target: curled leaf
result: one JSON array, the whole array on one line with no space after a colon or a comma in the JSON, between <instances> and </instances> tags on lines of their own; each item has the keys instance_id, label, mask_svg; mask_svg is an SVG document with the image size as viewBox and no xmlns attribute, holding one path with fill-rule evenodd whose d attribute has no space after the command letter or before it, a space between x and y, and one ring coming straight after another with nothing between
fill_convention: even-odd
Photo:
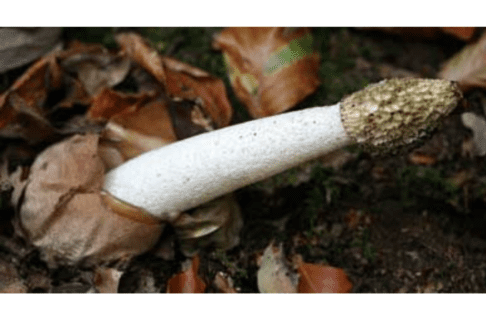
<instances>
[{"instance_id":1,"label":"curled leaf","mask_svg":"<svg viewBox=\"0 0 486 320\"><path fill-rule=\"evenodd\" d=\"M282 112L291 108L315 91L319 84L318 73L320 58L319 54L313 48L313 37L308 28L248 28L226 28L214 39L213 47L222 50L227 67L231 83L238 97L245 105L254 118L267 116Z\"/></svg>"},{"instance_id":2,"label":"curled leaf","mask_svg":"<svg viewBox=\"0 0 486 320\"><path fill-rule=\"evenodd\" d=\"M199 262L199 258L200 257L196 256L193 258L185 261L182 266L182 271L174 276L168 281L167 288L167 293L205 293L206 285L202 279L198 276Z\"/></svg>"},{"instance_id":3,"label":"curled leaf","mask_svg":"<svg viewBox=\"0 0 486 320\"><path fill-rule=\"evenodd\" d=\"M209 202L198 207L192 212L182 213L177 220L173 221L172 224L179 239L181 250L186 256L192 256L197 252L198 248L211 246L212 247L227 250L234 247L239 244L239 234L243 226L240 207L232 194L229 194Z\"/></svg>"},{"instance_id":4,"label":"curled leaf","mask_svg":"<svg viewBox=\"0 0 486 320\"><path fill-rule=\"evenodd\" d=\"M25 236L30 242L39 247L44 258L52 267L59 263L91 265L106 261L129 258L146 251L155 244L163 229L163 224L148 224L129 219L113 211L102 199L101 190L104 173L103 163L97 153L98 136L93 134L83 136L77 135L48 148L39 155L32 166L23 191L24 195L18 198L22 202L16 205L19 209L20 223Z\"/></svg>"},{"instance_id":5,"label":"curled leaf","mask_svg":"<svg viewBox=\"0 0 486 320\"><path fill-rule=\"evenodd\" d=\"M486 88L486 34L485 32L477 42L467 46L449 60L446 63L442 68L439 74L440 78L459 82L457 83L463 91L467 91L473 88L479 87L480 88Z\"/></svg>"},{"instance_id":6,"label":"curled leaf","mask_svg":"<svg viewBox=\"0 0 486 320\"><path fill-rule=\"evenodd\" d=\"M159 55L157 51L149 46L140 35L133 33L124 33L116 36L117 41L122 48L126 53L130 57L157 79L164 88L166 93L171 97L189 100L197 102L215 123L217 127L222 127L228 125L231 119L232 113L232 109L226 95L226 90L222 81L203 70L189 65L172 58Z\"/></svg>"}]
</instances>

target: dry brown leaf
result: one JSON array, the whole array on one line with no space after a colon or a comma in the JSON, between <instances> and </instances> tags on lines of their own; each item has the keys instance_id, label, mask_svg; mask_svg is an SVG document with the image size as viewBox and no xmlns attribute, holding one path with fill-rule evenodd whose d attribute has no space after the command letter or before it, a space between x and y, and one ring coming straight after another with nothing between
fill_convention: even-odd
<instances>
[{"instance_id":1,"label":"dry brown leaf","mask_svg":"<svg viewBox=\"0 0 486 320\"><path fill-rule=\"evenodd\" d=\"M110 54L106 49L100 50L95 50L99 52L92 52L91 47L85 47L85 51L77 50L71 52L75 53L64 57L61 62L61 66L67 71L72 74L76 74L78 78L90 96L94 96L106 87L112 88L124 80L130 69L130 60L123 56ZM93 47L96 49L99 47Z\"/></svg>"},{"instance_id":2,"label":"dry brown leaf","mask_svg":"<svg viewBox=\"0 0 486 320\"><path fill-rule=\"evenodd\" d=\"M56 131L47 120L43 105L47 98L48 94L51 63L50 59L41 59L27 70L12 86L10 89L0 96L0 135L4 137L15 138L22 138L32 143L42 141L55 135Z\"/></svg>"},{"instance_id":3,"label":"dry brown leaf","mask_svg":"<svg viewBox=\"0 0 486 320\"><path fill-rule=\"evenodd\" d=\"M282 112L291 108L315 91L320 83L318 76L320 57L318 52L314 51L312 47L313 39L309 28L252 28L226 28L216 37L213 43L214 47L221 50L225 59L231 83L237 96L245 105L252 116L256 118L267 116Z\"/></svg>"},{"instance_id":4,"label":"dry brown leaf","mask_svg":"<svg viewBox=\"0 0 486 320\"><path fill-rule=\"evenodd\" d=\"M408 159L412 164L419 165L432 165L436 163L437 161L437 157L416 151L414 152L413 152L408 155Z\"/></svg>"},{"instance_id":5,"label":"dry brown leaf","mask_svg":"<svg viewBox=\"0 0 486 320\"><path fill-rule=\"evenodd\" d=\"M205 113L209 115L217 127L223 127L228 125L232 116L232 109L227 97L224 83L219 79L202 70L184 63L172 58L160 56L156 50L152 48L145 42L141 36L134 33L126 33L117 35L116 39L119 44L129 57L130 57L151 74L162 84L167 94L172 97L194 101L200 105Z\"/></svg>"},{"instance_id":6,"label":"dry brown leaf","mask_svg":"<svg viewBox=\"0 0 486 320\"><path fill-rule=\"evenodd\" d=\"M0 73L15 68L33 61L41 56L54 47L55 43L59 41L62 29L58 27L54 28L0 28Z\"/></svg>"},{"instance_id":7,"label":"dry brown leaf","mask_svg":"<svg viewBox=\"0 0 486 320\"><path fill-rule=\"evenodd\" d=\"M182 271L174 276L168 281L167 288L167 293L205 293L206 285L202 279L198 276L199 262L199 258L200 257L196 256L193 258L185 261L182 266Z\"/></svg>"},{"instance_id":8,"label":"dry brown leaf","mask_svg":"<svg viewBox=\"0 0 486 320\"><path fill-rule=\"evenodd\" d=\"M163 224L148 224L123 217L105 204L100 193L104 174L104 168L101 160L97 153L98 137L92 133L84 136L77 135L52 146L47 149L38 156L31 168L24 191L23 201L19 206L20 223L27 239L41 250L44 258L49 264L55 266L59 262L69 264L83 263L87 265L106 261L129 258L148 250L155 244L163 229ZM19 190L13 192L22 193Z\"/></svg>"},{"instance_id":9,"label":"dry brown leaf","mask_svg":"<svg viewBox=\"0 0 486 320\"><path fill-rule=\"evenodd\" d=\"M260 267L257 273L258 290L262 293L297 293L298 275L291 271L284 257L282 245L277 248L271 243L265 250L262 259Z\"/></svg>"},{"instance_id":10,"label":"dry brown leaf","mask_svg":"<svg viewBox=\"0 0 486 320\"><path fill-rule=\"evenodd\" d=\"M325 265L305 263L301 261L298 265L298 271L300 278L298 288L298 293L348 293L352 290L352 285L344 271L341 269L332 267Z\"/></svg>"},{"instance_id":11,"label":"dry brown leaf","mask_svg":"<svg viewBox=\"0 0 486 320\"><path fill-rule=\"evenodd\" d=\"M479 87L480 88L486 88L486 31L479 40L475 43L468 45L458 53L448 60L439 73L440 78L459 82L457 83L463 91L467 91L473 88Z\"/></svg>"},{"instance_id":12,"label":"dry brown leaf","mask_svg":"<svg viewBox=\"0 0 486 320\"><path fill-rule=\"evenodd\" d=\"M169 112L170 104L167 100L159 98L160 99L152 99L146 102L140 101L135 102L135 104L112 116L101 134L100 153L108 169L115 167L128 160L141 154L168 144L178 140L173 127L173 121Z\"/></svg>"},{"instance_id":13,"label":"dry brown leaf","mask_svg":"<svg viewBox=\"0 0 486 320\"><path fill-rule=\"evenodd\" d=\"M188 256L192 256L197 252L198 248L211 246L212 247L227 250L238 245L240 240L239 235L243 225L243 221L241 215L241 210L233 194L229 194L199 206L191 213L182 213L177 220L173 221L172 224L178 237L181 251Z\"/></svg>"},{"instance_id":14,"label":"dry brown leaf","mask_svg":"<svg viewBox=\"0 0 486 320\"><path fill-rule=\"evenodd\" d=\"M166 82L166 76L163 65L162 58L157 51L151 48L144 40L141 36L135 33L123 33L116 35L115 39L127 56L136 62L151 74L164 86Z\"/></svg>"},{"instance_id":15,"label":"dry brown leaf","mask_svg":"<svg viewBox=\"0 0 486 320\"><path fill-rule=\"evenodd\" d=\"M113 268L97 267L94 273L94 284L96 288L99 293L117 293L120 279L123 274L123 272Z\"/></svg>"},{"instance_id":16,"label":"dry brown leaf","mask_svg":"<svg viewBox=\"0 0 486 320\"><path fill-rule=\"evenodd\" d=\"M232 108L227 97L226 90L223 82L219 79L202 70L189 65L169 57L164 57L163 61L167 76L166 89L170 96L193 101L200 105L203 111L209 115L218 128L226 126L230 123L232 115Z\"/></svg>"},{"instance_id":17,"label":"dry brown leaf","mask_svg":"<svg viewBox=\"0 0 486 320\"><path fill-rule=\"evenodd\" d=\"M136 108L137 106L146 102L154 96L146 93L134 94L127 94L113 90L109 88L104 88L94 97L91 105L86 115L91 119L101 121L108 121L113 116L131 107Z\"/></svg>"}]
</instances>

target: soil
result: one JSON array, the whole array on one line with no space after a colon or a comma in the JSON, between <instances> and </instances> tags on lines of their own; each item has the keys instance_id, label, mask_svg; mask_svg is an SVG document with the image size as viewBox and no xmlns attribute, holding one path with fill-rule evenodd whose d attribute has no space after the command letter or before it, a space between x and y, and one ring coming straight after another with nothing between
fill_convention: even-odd
<instances>
[{"instance_id":1,"label":"soil","mask_svg":"<svg viewBox=\"0 0 486 320\"><path fill-rule=\"evenodd\" d=\"M334 159L322 159L237 191L236 196L241 207L244 221L240 244L227 252L208 248L199 253L201 261L199 274L208 285L206 292L219 292L212 282L219 271L231 278L237 291L244 293L258 292L257 282L258 258L270 242L281 243L288 257L299 253L306 262L327 264L344 270L353 284L352 292L377 293L454 292L486 292L486 172L483 158L467 153L467 146L473 133L462 125L460 114L466 110L461 106L418 149L378 159L352 147L338 153ZM345 95L363 86L363 82L373 82L385 77L385 73L397 74L409 72L425 77L435 77L444 62L463 47L465 43L448 36L438 36L432 39L415 38L411 39L376 31L341 28L318 28L313 30L322 58L321 78L323 83L318 92L296 108L333 103ZM93 270L74 267L49 268L40 258L39 252L14 234L13 224L14 210L8 207L8 195L3 194L0 218L0 261L13 267L24 285L25 292L89 292L93 285ZM174 258L167 260L148 253L116 267L123 271L117 292L166 292L167 281L180 270L185 257L177 249ZM160 31L164 39L176 39L170 53L179 58L211 71L227 81L219 66L214 70L203 63L218 55L208 48L213 30L196 28L192 30L177 28ZM484 90L476 89L466 95L467 110L482 115L486 96ZM232 102L236 110L235 123L246 120L248 116L230 91ZM190 47L190 32L197 32L204 40L197 50ZM7 84L22 73L9 72L1 77ZM77 33L69 29L63 36L74 39Z\"/></svg>"}]
</instances>

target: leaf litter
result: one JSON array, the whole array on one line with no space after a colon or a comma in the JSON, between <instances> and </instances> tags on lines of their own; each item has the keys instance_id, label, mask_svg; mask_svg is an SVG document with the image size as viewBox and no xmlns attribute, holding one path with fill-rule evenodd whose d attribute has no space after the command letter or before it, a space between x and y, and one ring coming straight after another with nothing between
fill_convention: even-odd
<instances>
[{"instance_id":1,"label":"leaf litter","mask_svg":"<svg viewBox=\"0 0 486 320\"><path fill-rule=\"evenodd\" d=\"M40 230L21 227L16 232L37 243L42 253L41 260L49 263L50 268L62 268L67 264L100 266L113 259L121 261L122 265L144 252L161 250L163 256L174 259L174 250L180 250L192 257L205 246L230 248L239 243L241 223L238 204L232 200L223 200L207 206L208 215L204 215L204 207L169 218L166 226L134 220L129 208L113 207L97 190L100 180L88 172L93 172L102 177L103 172L139 154L189 136L221 127L229 124L232 113L222 81L203 71L168 57L161 56L138 36L132 34L129 38L132 43L121 45L121 51L108 51L101 46L76 43L48 54L39 60L12 86L0 96L1 134L5 139L20 139L24 141L27 152L36 154L47 146L46 154L58 144L73 154L79 153L84 160L90 154L97 158L95 168L88 168L88 160L85 166L62 164L42 153L38 155L72 175L84 176L84 183L66 182L64 175L60 181L44 180L38 167L26 165L8 176L7 183L14 186L12 201L20 211L41 211L45 200L36 200L36 184L47 185L41 198L48 198L46 211L51 211L52 216L39 218ZM83 220L82 233L89 234L100 219L94 214L85 219L67 218L66 208L76 207L74 199L85 197L98 200L78 200L102 203L95 211L109 211L104 223L111 224L110 220L123 219L130 228L138 224L147 230L157 226L163 230L162 242L132 251L126 243L117 243L107 249L108 255L103 254L103 246L89 248L92 244L79 237L62 249L56 248L56 242L65 243L70 222ZM296 275L299 281L328 272L328 280L317 277L304 289L296 290L346 292L363 289L363 281L352 274L355 286L351 285L347 276L341 269L318 263L297 265L284 257L282 252L280 258L272 257L274 265L283 264L290 275ZM114 268L108 268L93 279L106 284L96 289L94 280L75 279L71 286L67 283L49 283L45 274L32 275L16 287L21 291L41 290L45 292L115 292L124 275ZM231 282L235 269L230 267L231 275L215 276L213 286L222 292L234 292L234 286ZM433 286L429 276L423 285L413 289L406 284L403 290L426 292L451 289L448 284ZM156 272L144 272L147 279L146 292L160 292L161 286ZM67 146L70 142L80 143L82 136L89 137L90 153ZM300 62L307 55L296 53L297 59L287 59L281 70L276 66L277 74ZM183 270L198 274L194 258L185 264ZM252 77L244 75L242 89L252 89ZM358 221L355 229L342 232L340 238L349 232L362 233L362 227ZM339 170L354 157L333 165L334 170ZM93 230L101 238L111 227L104 225L103 230ZM284 36L296 34L307 28L289 29ZM364 246L353 250L361 258L366 252ZM285 50L295 48L287 42L278 53L285 55ZM281 228L284 232L292 222L286 218ZM263 104L269 114L285 111L270 108ZM415 157L412 162L421 166L427 163ZM286 110L293 107L300 99L286 105ZM314 237L316 245L328 242ZM59 157L70 163L76 163L64 155ZM134 88L125 89L128 82L135 83ZM186 237L175 241L177 245L173 245L175 235ZM30 252L20 258L30 260ZM170 225L179 218L179 225ZM238 97L243 101L243 93L239 92ZM249 261L240 260L246 267ZM8 156L7 163L15 163ZM309 172L303 181L309 181ZM273 56L265 60L270 64ZM311 55L308 62L315 63ZM22 152L19 147L16 157ZM158 125L157 130L150 130Z\"/></svg>"}]
</instances>

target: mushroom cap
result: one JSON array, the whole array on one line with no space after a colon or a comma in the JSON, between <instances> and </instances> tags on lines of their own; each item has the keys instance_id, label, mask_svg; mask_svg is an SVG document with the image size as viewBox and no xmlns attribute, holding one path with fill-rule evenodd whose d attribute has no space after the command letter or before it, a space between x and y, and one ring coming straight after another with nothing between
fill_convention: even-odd
<instances>
[{"instance_id":1,"label":"mushroom cap","mask_svg":"<svg viewBox=\"0 0 486 320\"><path fill-rule=\"evenodd\" d=\"M462 94L457 85L453 82L447 80L406 78L408 79L389 79L369 86L352 94L341 101L341 119L346 132L355 142L363 145L364 149L373 153L381 154L395 151L401 147L417 141L435 129L441 122L457 105L462 98Z\"/></svg>"}]
</instances>

